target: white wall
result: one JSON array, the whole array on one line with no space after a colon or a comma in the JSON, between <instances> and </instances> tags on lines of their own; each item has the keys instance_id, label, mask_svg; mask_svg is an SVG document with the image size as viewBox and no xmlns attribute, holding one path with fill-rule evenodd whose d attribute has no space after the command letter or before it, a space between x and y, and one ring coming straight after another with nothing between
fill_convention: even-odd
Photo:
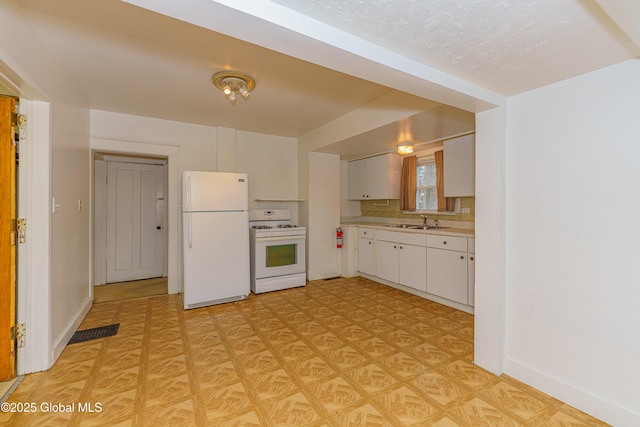
<instances>
[{"instance_id":1,"label":"white wall","mask_svg":"<svg viewBox=\"0 0 640 427\"><path fill-rule=\"evenodd\" d=\"M235 171L249 174L249 189L250 209L291 209L293 222L298 223L299 202L275 201L278 200L295 200L299 198L298 189L297 140L292 138L269 135L243 131L236 131L235 152ZM256 199L270 199L270 201L256 201Z\"/></svg>"},{"instance_id":2,"label":"white wall","mask_svg":"<svg viewBox=\"0 0 640 427\"><path fill-rule=\"evenodd\" d=\"M640 425L640 309L640 279L637 262L640 234L640 60L633 60L510 98L508 106L507 203L506 372L515 377L617 426Z\"/></svg>"},{"instance_id":3,"label":"white wall","mask_svg":"<svg viewBox=\"0 0 640 427\"><path fill-rule=\"evenodd\" d=\"M298 202L255 202L256 198L298 199L296 139L239 131L228 128L220 128L93 110L91 114L91 146L95 151L127 153L168 157L168 225L169 266L168 279L170 292L181 292L182 286L180 215L180 177L183 170L243 172L249 174L251 208L288 208L292 210L293 220L297 221ZM220 138L224 139L219 147Z\"/></svg>"},{"instance_id":4,"label":"white wall","mask_svg":"<svg viewBox=\"0 0 640 427\"><path fill-rule=\"evenodd\" d=\"M217 127L212 127L158 119L104 111L91 110L91 138L177 147L179 148L179 171L188 170L216 171L217 157Z\"/></svg>"},{"instance_id":5,"label":"white wall","mask_svg":"<svg viewBox=\"0 0 640 427\"><path fill-rule=\"evenodd\" d=\"M360 201L348 200L348 184L349 162L342 160L340 162L340 217L357 217L361 216L361 206Z\"/></svg>"},{"instance_id":6,"label":"white wall","mask_svg":"<svg viewBox=\"0 0 640 427\"><path fill-rule=\"evenodd\" d=\"M475 294L474 363L498 375L503 372L504 354L505 306L505 284L504 277L505 271L506 189L505 185L506 165L506 121L505 106L476 114L476 186L475 209L475 245L476 249Z\"/></svg>"},{"instance_id":7,"label":"white wall","mask_svg":"<svg viewBox=\"0 0 640 427\"><path fill-rule=\"evenodd\" d=\"M336 246L336 229L340 224L340 160L338 155L310 152L308 156L309 211L308 238L308 280L340 276L340 253Z\"/></svg>"},{"instance_id":8,"label":"white wall","mask_svg":"<svg viewBox=\"0 0 640 427\"><path fill-rule=\"evenodd\" d=\"M47 172L42 174L40 169L34 174L36 178L25 188L21 186L20 190L31 192L27 196L29 206L47 206L45 210L31 211L27 221L34 230L50 231L48 235L29 235L27 245L43 245L49 249L45 251L28 250L28 258L17 262L30 262L29 269L37 269L39 280L26 283L25 293L17 295L19 300L28 296L27 306L39 308L24 320L28 323L27 346L27 370L19 366L21 372L37 371L48 368L58 356L91 304L89 261L90 257L89 234L89 113L85 101L39 39L17 1L5 1L0 4L0 70L26 99L46 101L38 104L37 110L50 115L32 124L35 130L32 143L43 148L43 153L51 156L46 159L40 157L41 152L33 152L34 164L41 165ZM52 196L61 207L53 215L50 210ZM43 131L42 125L49 127ZM38 352L31 352L36 347ZM79 201L83 206L80 210Z\"/></svg>"}]
</instances>

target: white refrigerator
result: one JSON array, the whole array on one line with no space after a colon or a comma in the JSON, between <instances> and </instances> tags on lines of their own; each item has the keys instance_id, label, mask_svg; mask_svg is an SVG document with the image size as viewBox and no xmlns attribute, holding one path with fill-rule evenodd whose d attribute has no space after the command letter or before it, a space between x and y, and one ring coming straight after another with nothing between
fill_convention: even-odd
<instances>
[{"instance_id":1,"label":"white refrigerator","mask_svg":"<svg viewBox=\"0 0 640 427\"><path fill-rule=\"evenodd\" d=\"M182 176L183 248L184 308L188 309L239 300L246 299L250 292L250 263L248 209L248 179L247 174L188 171L184 171Z\"/></svg>"}]
</instances>

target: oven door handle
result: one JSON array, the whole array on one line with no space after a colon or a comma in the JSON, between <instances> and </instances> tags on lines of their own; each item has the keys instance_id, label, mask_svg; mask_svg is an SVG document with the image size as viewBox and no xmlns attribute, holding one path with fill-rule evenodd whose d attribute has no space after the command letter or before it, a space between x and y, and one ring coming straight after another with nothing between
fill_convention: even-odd
<instances>
[{"instance_id":1,"label":"oven door handle","mask_svg":"<svg viewBox=\"0 0 640 427\"><path fill-rule=\"evenodd\" d=\"M266 237L256 237L256 242L265 242L278 241L282 241L299 240L304 241L305 237L305 236L300 235L302 236L288 236Z\"/></svg>"}]
</instances>

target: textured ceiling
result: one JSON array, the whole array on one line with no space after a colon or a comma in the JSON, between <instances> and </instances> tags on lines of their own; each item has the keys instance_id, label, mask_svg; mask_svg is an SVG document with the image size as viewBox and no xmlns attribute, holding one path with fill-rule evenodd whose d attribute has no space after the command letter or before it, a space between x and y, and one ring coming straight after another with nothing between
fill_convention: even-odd
<instances>
[{"instance_id":1,"label":"textured ceiling","mask_svg":"<svg viewBox=\"0 0 640 427\"><path fill-rule=\"evenodd\" d=\"M334 0L272 0L277 3L362 38L503 95L511 95L526 91L628 59L639 54L639 50L593 1L575 0L364 0L356 1Z\"/></svg>"}]
</instances>

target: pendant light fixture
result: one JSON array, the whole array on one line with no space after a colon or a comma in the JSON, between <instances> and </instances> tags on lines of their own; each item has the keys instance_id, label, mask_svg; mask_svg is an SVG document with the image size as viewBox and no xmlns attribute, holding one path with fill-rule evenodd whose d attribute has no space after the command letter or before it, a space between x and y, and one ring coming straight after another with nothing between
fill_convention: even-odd
<instances>
[{"instance_id":1,"label":"pendant light fixture","mask_svg":"<svg viewBox=\"0 0 640 427\"><path fill-rule=\"evenodd\" d=\"M213 74L212 79L214 85L224 93L231 103L234 103L239 95L246 99L248 98L250 93L255 87L255 80L251 77L245 74L235 71L222 71Z\"/></svg>"}]
</instances>

